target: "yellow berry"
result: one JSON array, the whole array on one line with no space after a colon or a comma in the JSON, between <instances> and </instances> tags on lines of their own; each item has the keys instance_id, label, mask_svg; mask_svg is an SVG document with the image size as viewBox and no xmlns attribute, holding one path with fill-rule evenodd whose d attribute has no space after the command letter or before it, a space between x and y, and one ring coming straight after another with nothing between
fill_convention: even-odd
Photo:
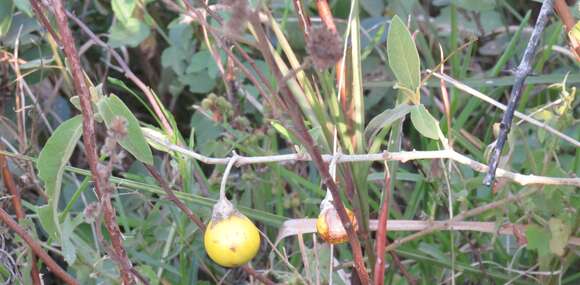
<instances>
[{"instance_id":1,"label":"yellow berry","mask_svg":"<svg viewBox=\"0 0 580 285\"><path fill-rule=\"evenodd\" d=\"M331 244L339 244L348 241L348 237L346 231L341 222L337 212L334 207L330 207L322 210L317 220L316 227L318 235L325 241ZM350 220L355 231L359 228L354 214L350 209L346 209L347 214Z\"/></svg>"},{"instance_id":2,"label":"yellow berry","mask_svg":"<svg viewBox=\"0 0 580 285\"><path fill-rule=\"evenodd\" d=\"M209 223L204 236L204 243L206 251L211 259L218 264L225 267L237 267L243 265L249 261L257 254L260 243L260 235L256 226L245 216L239 213L236 213L218 221L213 220Z\"/></svg>"}]
</instances>

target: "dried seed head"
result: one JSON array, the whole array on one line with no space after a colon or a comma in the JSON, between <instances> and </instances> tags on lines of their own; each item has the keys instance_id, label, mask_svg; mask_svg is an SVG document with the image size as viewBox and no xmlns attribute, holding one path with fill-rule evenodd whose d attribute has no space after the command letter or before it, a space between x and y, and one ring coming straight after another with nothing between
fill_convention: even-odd
<instances>
[{"instance_id":1,"label":"dried seed head","mask_svg":"<svg viewBox=\"0 0 580 285\"><path fill-rule=\"evenodd\" d=\"M314 27L310 29L310 35L308 39L306 48L316 69L325 69L333 66L342 56L342 45L340 37L337 33L333 32L324 26L319 27Z\"/></svg>"},{"instance_id":2,"label":"dried seed head","mask_svg":"<svg viewBox=\"0 0 580 285\"><path fill-rule=\"evenodd\" d=\"M124 139L127 135L127 123L126 119L120 116L116 116L116 117L112 119L111 123L108 129L108 136L118 141Z\"/></svg>"}]
</instances>

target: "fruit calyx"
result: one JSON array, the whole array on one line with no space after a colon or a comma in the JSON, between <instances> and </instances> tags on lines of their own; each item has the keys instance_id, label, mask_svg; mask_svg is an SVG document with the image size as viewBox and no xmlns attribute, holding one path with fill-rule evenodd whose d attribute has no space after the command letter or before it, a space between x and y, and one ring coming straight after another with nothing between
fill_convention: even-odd
<instances>
[{"instance_id":1,"label":"fruit calyx","mask_svg":"<svg viewBox=\"0 0 580 285\"><path fill-rule=\"evenodd\" d=\"M215 224L216 223L222 220L226 219L232 215L236 214L240 214L239 213L232 203L227 199L219 199L214 206L212 212L212 220Z\"/></svg>"}]
</instances>

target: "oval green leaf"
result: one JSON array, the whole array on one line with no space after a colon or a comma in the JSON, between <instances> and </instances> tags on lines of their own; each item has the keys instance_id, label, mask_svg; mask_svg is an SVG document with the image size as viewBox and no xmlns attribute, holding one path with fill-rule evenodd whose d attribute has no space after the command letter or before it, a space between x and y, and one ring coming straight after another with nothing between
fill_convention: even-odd
<instances>
[{"instance_id":1,"label":"oval green leaf","mask_svg":"<svg viewBox=\"0 0 580 285\"><path fill-rule=\"evenodd\" d=\"M38 171L38 176L44 183L45 192L48 198L48 204L43 207L39 208L39 216L43 217L40 221L44 228L49 234L51 238L58 241L60 237L60 230L57 213L62 181L62 177L64 169L72 154L78 141L82 134L82 117L78 115L61 124L54 132L48 140L40 153L36 164Z\"/></svg>"},{"instance_id":2,"label":"oval green leaf","mask_svg":"<svg viewBox=\"0 0 580 285\"><path fill-rule=\"evenodd\" d=\"M420 134L424 136L435 140L439 140L439 135L440 131L438 122L427 110L423 105L417 105L411 111L411 120L414 126Z\"/></svg>"},{"instance_id":3,"label":"oval green leaf","mask_svg":"<svg viewBox=\"0 0 580 285\"><path fill-rule=\"evenodd\" d=\"M394 16L391 21L387 39L387 52L389 65L399 84L411 90L415 90L419 87L420 81L420 61L417 49L410 33L403 22L398 16Z\"/></svg>"}]
</instances>

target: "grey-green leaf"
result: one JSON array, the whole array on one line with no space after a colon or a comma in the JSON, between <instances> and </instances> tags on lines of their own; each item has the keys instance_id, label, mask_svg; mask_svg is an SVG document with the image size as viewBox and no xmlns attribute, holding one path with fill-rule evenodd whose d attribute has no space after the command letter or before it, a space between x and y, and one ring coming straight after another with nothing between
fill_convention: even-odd
<instances>
[{"instance_id":1,"label":"grey-green leaf","mask_svg":"<svg viewBox=\"0 0 580 285\"><path fill-rule=\"evenodd\" d=\"M47 225L51 228L45 228L53 239L58 240L60 236L60 230L57 218L58 203L61 189L61 185L64 168L73 152L77 142L80 138L82 134L82 117L78 115L62 123L54 132L48 140L39 155L37 162L38 175L44 183L45 192L48 198L48 209L41 210L46 222L52 219L53 223L43 223L43 226Z\"/></svg>"},{"instance_id":2,"label":"grey-green leaf","mask_svg":"<svg viewBox=\"0 0 580 285\"><path fill-rule=\"evenodd\" d=\"M365 132L365 137L369 145L373 141L378 132L382 129L386 127L390 127L395 121L404 117L415 107L407 104L401 104L392 109L388 109L384 111L380 114L374 117L367 125Z\"/></svg>"},{"instance_id":3,"label":"grey-green leaf","mask_svg":"<svg viewBox=\"0 0 580 285\"><path fill-rule=\"evenodd\" d=\"M142 162L148 164L153 164L153 156L150 148L146 141L142 132L138 121L128 107L124 104L122 100L112 93L109 97L102 98L97 104L99 112L108 128L109 127L114 118L118 116L123 117L127 122L127 136L123 139L119 141L120 145L137 159Z\"/></svg>"},{"instance_id":4,"label":"grey-green leaf","mask_svg":"<svg viewBox=\"0 0 580 285\"><path fill-rule=\"evenodd\" d=\"M414 90L419 87L420 81L420 62L417 50L410 33L403 22L398 16L394 16L391 21L387 39L387 49L389 65L399 84L409 89Z\"/></svg>"},{"instance_id":5,"label":"grey-green leaf","mask_svg":"<svg viewBox=\"0 0 580 285\"><path fill-rule=\"evenodd\" d=\"M440 131L438 122L428 111L423 105L417 105L411 111L411 120L414 126L420 134L424 136L435 140L439 140L439 133Z\"/></svg>"}]
</instances>

